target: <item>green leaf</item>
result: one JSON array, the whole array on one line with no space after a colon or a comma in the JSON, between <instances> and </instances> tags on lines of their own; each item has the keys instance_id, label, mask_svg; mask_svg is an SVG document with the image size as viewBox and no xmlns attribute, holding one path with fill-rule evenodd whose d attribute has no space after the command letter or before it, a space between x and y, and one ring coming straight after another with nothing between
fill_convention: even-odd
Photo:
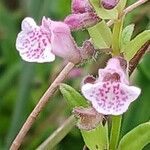
<instances>
[{"instance_id":1,"label":"green leaf","mask_svg":"<svg viewBox=\"0 0 150 150\"><path fill-rule=\"evenodd\" d=\"M144 31L138 35L125 46L124 46L123 50L126 60L128 60L128 61L132 59L139 49L149 40L150 40L150 30L146 30Z\"/></svg>"},{"instance_id":2,"label":"green leaf","mask_svg":"<svg viewBox=\"0 0 150 150\"><path fill-rule=\"evenodd\" d=\"M89 105L86 99L82 96L80 96L82 95L75 90L75 89L70 86L66 84L61 84L60 86L60 90L63 95L63 96L72 109L75 107L81 106L85 107L89 106Z\"/></svg>"},{"instance_id":3,"label":"green leaf","mask_svg":"<svg viewBox=\"0 0 150 150\"><path fill-rule=\"evenodd\" d=\"M94 129L89 131L83 130L81 130L82 135L85 143L90 150L101 150L108 149L108 127L106 123L104 127L101 123L99 126L98 126Z\"/></svg>"},{"instance_id":4,"label":"green leaf","mask_svg":"<svg viewBox=\"0 0 150 150\"><path fill-rule=\"evenodd\" d=\"M109 48L111 46L112 42L112 33L110 28L109 28L104 20L102 20L98 25L97 23L99 33L100 33L103 39Z\"/></svg>"},{"instance_id":5,"label":"green leaf","mask_svg":"<svg viewBox=\"0 0 150 150\"><path fill-rule=\"evenodd\" d=\"M144 123L138 126L126 134L121 140L119 144L118 150L142 150L142 148L148 144L149 142L150 144L150 122L146 122L148 123Z\"/></svg>"},{"instance_id":6,"label":"green leaf","mask_svg":"<svg viewBox=\"0 0 150 150\"><path fill-rule=\"evenodd\" d=\"M105 21L101 21L101 22L92 27L88 28L88 33L89 31L90 37L91 37L93 42L96 47L100 49L105 48L109 48L111 46L112 40L112 34L110 28L106 25Z\"/></svg>"},{"instance_id":7,"label":"green leaf","mask_svg":"<svg viewBox=\"0 0 150 150\"><path fill-rule=\"evenodd\" d=\"M101 7L100 4L99 0L90 0L90 2L95 10L97 15L101 18L104 19L117 19L118 13L117 9L116 8L109 10L107 10Z\"/></svg>"},{"instance_id":8,"label":"green leaf","mask_svg":"<svg viewBox=\"0 0 150 150\"><path fill-rule=\"evenodd\" d=\"M127 26L123 29L121 37L121 49L127 44L130 42L134 29L134 24L131 24Z\"/></svg>"},{"instance_id":9,"label":"green leaf","mask_svg":"<svg viewBox=\"0 0 150 150\"><path fill-rule=\"evenodd\" d=\"M117 8L118 12L122 12L126 5L127 1L128 0L120 0L117 6Z\"/></svg>"}]
</instances>

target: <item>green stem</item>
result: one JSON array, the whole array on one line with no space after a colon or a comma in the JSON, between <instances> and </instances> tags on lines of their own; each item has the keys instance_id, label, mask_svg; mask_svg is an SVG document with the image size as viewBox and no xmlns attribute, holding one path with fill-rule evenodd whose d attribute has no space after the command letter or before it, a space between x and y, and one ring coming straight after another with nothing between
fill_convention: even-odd
<instances>
[{"instance_id":1,"label":"green stem","mask_svg":"<svg viewBox=\"0 0 150 150\"><path fill-rule=\"evenodd\" d=\"M55 132L54 130L54 133L47 138L36 150L45 150L49 149L49 150L53 148L67 135L75 125L76 123L76 118L75 120L74 116L70 116Z\"/></svg>"},{"instance_id":2,"label":"green stem","mask_svg":"<svg viewBox=\"0 0 150 150\"><path fill-rule=\"evenodd\" d=\"M121 115L119 116L113 116L112 119L111 133L110 138L110 145L109 150L116 150L117 148L119 138L121 125L122 116Z\"/></svg>"},{"instance_id":3,"label":"green stem","mask_svg":"<svg viewBox=\"0 0 150 150\"><path fill-rule=\"evenodd\" d=\"M116 55L120 55L120 38L122 30L123 21L122 17L121 19L116 20L114 24L113 31L112 46L113 51L113 55L118 56Z\"/></svg>"}]
</instances>

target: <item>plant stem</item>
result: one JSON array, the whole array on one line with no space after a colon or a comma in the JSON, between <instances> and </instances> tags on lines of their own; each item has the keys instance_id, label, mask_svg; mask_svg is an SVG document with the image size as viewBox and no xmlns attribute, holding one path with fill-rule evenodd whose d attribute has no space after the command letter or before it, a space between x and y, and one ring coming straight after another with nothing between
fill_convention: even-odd
<instances>
[{"instance_id":1,"label":"plant stem","mask_svg":"<svg viewBox=\"0 0 150 150\"><path fill-rule=\"evenodd\" d=\"M143 4L149 0L139 0L133 4L129 6L125 9L123 10L123 14L121 15L125 15L133 10L139 6ZM111 20L107 22L107 25L110 26L114 23L114 20Z\"/></svg>"},{"instance_id":2,"label":"plant stem","mask_svg":"<svg viewBox=\"0 0 150 150\"><path fill-rule=\"evenodd\" d=\"M147 51L150 49L150 41L147 41L138 51L130 61L129 64L129 75L131 75L134 70L137 66L139 62Z\"/></svg>"},{"instance_id":3,"label":"plant stem","mask_svg":"<svg viewBox=\"0 0 150 150\"><path fill-rule=\"evenodd\" d=\"M36 150L44 150L48 149L50 150L56 146L70 131L75 125L76 123L76 118L75 120L74 116L70 116L58 129L43 142Z\"/></svg>"},{"instance_id":4,"label":"plant stem","mask_svg":"<svg viewBox=\"0 0 150 150\"><path fill-rule=\"evenodd\" d=\"M121 115L119 116L112 116L112 121L111 130L110 141L109 150L116 150L117 148L117 146L119 138L121 125L122 116Z\"/></svg>"},{"instance_id":5,"label":"plant stem","mask_svg":"<svg viewBox=\"0 0 150 150\"><path fill-rule=\"evenodd\" d=\"M123 11L125 15L130 12L134 9L148 1L149 0L138 0L138 1L128 7Z\"/></svg>"},{"instance_id":6,"label":"plant stem","mask_svg":"<svg viewBox=\"0 0 150 150\"><path fill-rule=\"evenodd\" d=\"M120 55L120 37L121 35L123 22L123 18L119 19L114 22L113 33L112 43L113 55L117 55L115 56Z\"/></svg>"},{"instance_id":7,"label":"plant stem","mask_svg":"<svg viewBox=\"0 0 150 150\"><path fill-rule=\"evenodd\" d=\"M49 99L54 93L57 89L57 88L62 81L64 80L67 75L71 70L74 66L74 64L70 62L71 63L68 63L65 67L60 73L54 81L47 90L39 101L38 103L29 116L23 126L15 139L12 144L10 148L10 150L17 150L20 146L25 136L31 127L34 122L37 118L40 113L46 105L48 103Z\"/></svg>"}]
</instances>

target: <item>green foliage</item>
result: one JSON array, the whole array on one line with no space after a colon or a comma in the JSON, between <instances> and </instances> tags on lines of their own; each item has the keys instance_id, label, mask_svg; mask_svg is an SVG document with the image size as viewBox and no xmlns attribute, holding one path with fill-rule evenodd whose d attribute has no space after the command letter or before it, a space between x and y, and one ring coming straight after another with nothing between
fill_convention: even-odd
<instances>
[{"instance_id":1,"label":"green foliage","mask_svg":"<svg viewBox=\"0 0 150 150\"><path fill-rule=\"evenodd\" d=\"M81 106L85 107L89 106L89 105L86 99L82 96L80 96L82 95L75 90L75 89L70 86L66 84L61 84L60 86L60 90L63 95L63 96L71 108L72 110L74 107Z\"/></svg>"},{"instance_id":2,"label":"green foliage","mask_svg":"<svg viewBox=\"0 0 150 150\"><path fill-rule=\"evenodd\" d=\"M127 0L120 0L117 6L118 13L119 12L123 12L121 11L125 8L127 1Z\"/></svg>"},{"instance_id":3,"label":"green foliage","mask_svg":"<svg viewBox=\"0 0 150 150\"><path fill-rule=\"evenodd\" d=\"M15 0L11 1L5 0L1 0L0 3L0 123L0 149L5 150L8 145L20 127L22 123L32 110L48 86L53 80L63 66L61 65L62 59L60 63L59 59L52 64L35 64L35 70L28 64L23 65L18 53L15 48L15 42L17 33L20 31L20 24L23 18L27 16L31 16L40 23L40 19L43 16L50 17L55 20L63 20L65 16L70 13L70 1L66 0L21 0L19 1ZM33 150L55 130L58 127L60 122L69 115L65 103L61 99L60 95L56 94L52 99L52 100L41 114L26 137L25 141L21 148L23 150L28 149ZM149 109L150 103L149 99L150 93L150 76L149 65L150 55L147 55L139 66L135 78L134 83L138 85L143 90L141 97L131 105L127 113L125 113L123 121L122 135L136 126L141 123L149 120L150 113ZM133 22L136 24L134 34L135 36L149 26L149 5L143 5L127 15L125 19L125 25L131 24ZM75 150L82 149L84 143L81 138L79 131L76 129L73 134L72 131L54 150L70 150L70 148ZM102 8L98 8L98 0L92 0L96 5L95 7L98 14L104 18L116 18L117 14L116 10L109 11ZM87 63L85 67L89 68L87 72L84 66L83 75L88 73L92 74L96 74L100 64L104 63L94 62L94 67ZM105 34L101 35L99 33L95 33L98 38L97 45L103 48L109 46L109 41L105 41ZM83 32L81 37L77 31L75 40L81 45L84 39L89 39L88 35ZM77 83L81 80L79 76L78 78L66 80L68 84L74 87L79 87ZM135 0L128 0L128 5L137 1ZM105 57L101 56L101 62L106 62ZM127 0L120 0L120 2L124 2ZM144 148L144 150L149 150L150 148ZM108 12L114 12L109 15ZM119 6L115 9L119 10Z\"/></svg>"},{"instance_id":4,"label":"green foliage","mask_svg":"<svg viewBox=\"0 0 150 150\"><path fill-rule=\"evenodd\" d=\"M118 150L129 150L131 149L142 150L142 147L143 149L145 145L146 146L149 142L150 144L150 122L146 122L148 123L144 123L138 126L126 134L121 140L118 147Z\"/></svg>"},{"instance_id":5,"label":"green foliage","mask_svg":"<svg viewBox=\"0 0 150 150\"><path fill-rule=\"evenodd\" d=\"M98 126L94 129L89 131L83 130L81 130L82 135L85 143L90 150L99 150L108 149L108 127L106 123L104 127L101 123L99 126Z\"/></svg>"},{"instance_id":6,"label":"green foliage","mask_svg":"<svg viewBox=\"0 0 150 150\"><path fill-rule=\"evenodd\" d=\"M121 49L127 44L130 42L134 29L135 24L134 26L134 24L131 24L127 26L123 29L121 39Z\"/></svg>"},{"instance_id":7,"label":"green foliage","mask_svg":"<svg viewBox=\"0 0 150 150\"><path fill-rule=\"evenodd\" d=\"M123 47L123 50L125 57L128 61L132 59L138 50L149 40L150 40L150 30L146 30L144 31L138 35L127 44Z\"/></svg>"},{"instance_id":8,"label":"green foliage","mask_svg":"<svg viewBox=\"0 0 150 150\"><path fill-rule=\"evenodd\" d=\"M22 125L25 120L26 116L27 115L25 115L27 111L26 106L27 108L28 101L27 101L30 94L30 89L32 82L31 82L34 76L34 66L33 64L25 63L23 65L22 76L21 76L19 88L18 95L16 102L15 110L12 117L12 121L9 128L10 128L7 137L7 148L15 137L17 132L18 132Z\"/></svg>"},{"instance_id":9,"label":"green foliage","mask_svg":"<svg viewBox=\"0 0 150 150\"><path fill-rule=\"evenodd\" d=\"M99 17L103 19L116 19L118 15L118 12L116 8L115 10L115 8L111 10L107 10L101 7L100 5L100 1L98 0L90 0L90 1L96 12Z\"/></svg>"},{"instance_id":10,"label":"green foliage","mask_svg":"<svg viewBox=\"0 0 150 150\"><path fill-rule=\"evenodd\" d=\"M92 39L93 42L95 46L96 47L100 49L105 48L109 48L112 42L112 34L110 29L106 24L104 20L94 26L89 28L88 29L89 34Z\"/></svg>"}]
</instances>

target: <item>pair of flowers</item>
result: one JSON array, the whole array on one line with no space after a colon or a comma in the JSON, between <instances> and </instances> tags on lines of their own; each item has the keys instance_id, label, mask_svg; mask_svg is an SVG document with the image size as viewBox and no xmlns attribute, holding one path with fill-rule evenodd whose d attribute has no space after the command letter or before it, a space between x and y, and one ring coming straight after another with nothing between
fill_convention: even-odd
<instances>
[{"instance_id":1,"label":"pair of flowers","mask_svg":"<svg viewBox=\"0 0 150 150\"><path fill-rule=\"evenodd\" d=\"M95 23L99 20L94 13L94 12L88 1L89 0L73 0L72 5L72 15L68 16L63 22L53 21L48 18L43 17L42 22L40 26L36 25L35 21L32 18L28 17L23 20L21 27L22 31L18 34L16 43L16 47L19 52L21 57L26 61L31 62L36 62L40 63L47 62L51 62L55 60L55 55L63 58L74 63L79 63L84 56L84 48L87 48L87 45L85 45L81 48L77 46L71 34L71 29L83 27ZM141 91L139 88L129 85L129 82L125 72L126 69L125 63L121 63L125 61L119 57L117 58L113 58L109 60L105 69L99 69L99 77L96 79L90 76L84 79L83 84L81 90L84 96L90 101L97 112L103 114L108 115L112 114L113 115L118 115L124 113L127 109L130 103L136 99L139 95Z\"/></svg>"}]
</instances>

